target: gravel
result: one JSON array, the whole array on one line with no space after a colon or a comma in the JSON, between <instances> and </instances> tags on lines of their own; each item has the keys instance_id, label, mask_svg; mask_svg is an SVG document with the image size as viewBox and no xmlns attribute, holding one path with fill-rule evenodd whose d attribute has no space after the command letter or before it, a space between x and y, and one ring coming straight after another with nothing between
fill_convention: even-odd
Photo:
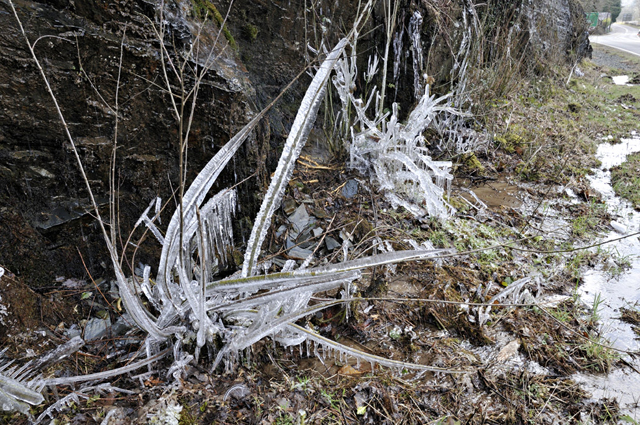
<instances>
[{"instance_id":1,"label":"gravel","mask_svg":"<svg viewBox=\"0 0 640 425\"><path fill-rule=\"evenodd\" d=\"M592 57L593 62L599 66L607 67L619 70L625 73L640 73L640 57L634 58L630 55L623 52L619 52L612 48L611 48L596 44L592 44L593 48Z\"/></svg>"}]
</instances>

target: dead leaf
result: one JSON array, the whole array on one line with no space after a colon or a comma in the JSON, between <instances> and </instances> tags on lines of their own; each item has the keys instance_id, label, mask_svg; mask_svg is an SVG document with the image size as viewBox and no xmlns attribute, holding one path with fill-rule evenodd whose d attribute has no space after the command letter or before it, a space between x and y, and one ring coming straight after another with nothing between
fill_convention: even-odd
<instances>
[{"instance_id":1,"label":"dead leaf","mask_svg":"<svg viewBox=\"0 0 640 425\"><path fill-rule=\"evenodd\" d=\"M501 349L496 358L497 362L503 362L514 356L518 351L521 343L517 339L510 342Z\"/></svg>"},{"instance_id":2,"label":"dead leaf","mask_svg":"<svg viewBox=\"0 0 640 425\"><path fill-rule=\"evenodd\" d=\"M165 382L161 380L162 379L151 377L149 379L144 382L144 385L148 387L155 387Z\"/></svg>"},{"instance_id":3,"label":"dead leaf","mask_svg":"<svg viewBox=\"0 0 640 425\"><path fill-rule=\"evenodd\" d=\"M353 376L362 374L362 373L351 366L349 365L345 365L338 370L338 374L348 376Z\"/></svg>"}]
</instances>

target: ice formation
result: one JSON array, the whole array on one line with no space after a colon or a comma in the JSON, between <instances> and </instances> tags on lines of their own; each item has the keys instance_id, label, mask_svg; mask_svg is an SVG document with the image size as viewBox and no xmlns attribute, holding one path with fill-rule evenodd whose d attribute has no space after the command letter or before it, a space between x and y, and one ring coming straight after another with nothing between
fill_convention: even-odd
<instances>
[{"instance_id":1,"label":"ice formation","mask_svg":"<svg viewBox=\"0 0 640 425\"><path fill-rule=\"evenodd\" d=\"M410 19L408 30L412 45L412 49L411 50L413 58L414 82L414 95L416 99L421 98L424 93L424 89L422 81L422 72L424 64L421 37L423 17L417 9Z\"/></svg>"},{"instance_id":2,"label":"ice formation","mask_svg":"<svg viewBox=\"0 0 640 425\"><path fill-rule=\"evenodd\" d=\"M256 263L274 211L279 205L300 153L306 142L309 133L314 123L320 105L324 98L324 94L329 77L344 49L348 41L345 37L334 47L320 67L312 81L302 101L286 142L282 154L261 208L256 219L247 247L242 273L244 277L251 275Z\"/></svg>"},{"instance_id":3,"label":"ice formation","mask_svg":"<svg viewBox=\"0 0 640 425\"><path fill-rule=\"evenodd\" d=\"M353 93L352 86L357 71L353 58L346 55L336 63L336 76L332 79L343 105L342 119L351 120L344 105L351 105L354 111L354 118L348 123L351 130L349 149L350 160L349 165L362 173L373 177L394 207L401 205L417 216L447 217L454 209L444 201L444 195L453 177L450 173L451 161L432 161L422 133L429 127L437 124L436 118L440 113L457 114L456 110L443 103L450 95L437 98L430 95L427 89L408 118L406 124L399 122L397 104L393 104L391 113L379 114L380 97L374 88L367 99L356 98ZM416 59L418 66L420 61L416 53Z\"/></svg>"},{"instance_id":4,"label":"ice formation","mask_svg":"<svg viewBox=\"0 0 640 425\"><path fill-rule=\"evenodd\" d=\"M349 261L321 266L294 270L290 267L280 273L256 275L261 246L275 210L279 205L297 159L313 124L331 74L335 69L337 76L333 79L346 105L355 105L356 125L345 127L354 140L351 147L352 165L357 168L373 169L381 186L402 196L400 201L428 214L444 215L450 210L442 200L443 189L451 178L447 170L450 164L431 161L421 133L433 120L436 113L447 108L439 105L444 98L435 99L426 92L407 124L399 124L396 111L369 120L365 113L371 101L379 104L375 88L365 104L352 96L355 74L355 49L351 53L351 62L341 58L347 45L355 45L356 30L330 51L316 73L303 100L275 174L255 223L248 245L241 274L215 281L219 266L223 264L233 243L232 223L237 197L235 190L225 190L213 196L208 193L221 172L267 111L257 115L216 154L198 175L184 195L163 234L158 228L161 200L152 200L137 224L146 226L162 246L158 272L153 282L150 266L141 266L140 275L127 278L120 266L120 259L105 230L104 235L115 271L118 288L126 312L146 335L138 360L118 368L93 374L45 379L36 373L45 365L81 348L84 342L75 339L37 361L20 367L0 366L0 405L3 409L28 412L29 406L39 404L44 400L41 393L44 386L79 385L77 391L53 404L37 420L41 420L72 402L77 403L86 391L101 389L87 384L131 372L144 367L150 367L141 377L153 372L152 365L171 353L174 362L165 373L178 380L206 344L215 351L214 339L222 341L223 346L217 353L213 368L222 363L228 368L243 355L248 355L250 346L264 337L271 337L285 346L300 346L312 340L314 349L322 357L332 353L343 358L350 356L398 369L439 370L431 367L383 359L341 345L294 324L297 320L332 306L349 302L353 289L352 282L360 277L363 268L442 257L449 251L419 249L407 251L393 251ZM309 302L315 293L339 289L342 298L313 304ZM368 71L371 79L377 71L377 58L373 57ZM195 353L184 352L184 346L195 338ZM364 9L370 10L371 0Z\"/></svg>"}]
</instances>

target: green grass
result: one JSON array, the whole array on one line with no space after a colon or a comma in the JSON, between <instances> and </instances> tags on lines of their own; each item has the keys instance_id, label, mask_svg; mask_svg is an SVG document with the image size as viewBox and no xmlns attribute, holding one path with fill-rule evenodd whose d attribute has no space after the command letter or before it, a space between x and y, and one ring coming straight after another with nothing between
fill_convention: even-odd
<instances>
[{"instance_id":1,"label":"green grass","mask_svg":"<svg viewBox=\"0 0 640 425\"><path fill-rule=\"evenodd\" d=\"M583 61L581 66L585 72L585 76L573 79L570 85L570 93L566 101L578 104L582 109L579 114L581 120L587 121L592 125L600 128L604 131L603 136L611 135L616 139L623 137L627 137L630 132L637 129L638 113L640 106L640 86L636 85L630 86L615 85L609 76L627 75L631 77L640 72L640 57L628 54L618 50L599 45L594 45L594 49L618 59L631 69L636 68L635 72L620 69L599 67L590 61Z\"/></svg>"},{"instance_id":2,"label":"green grass","mask_svg":"<svg viewBox=\"0 0 640 425\"><path fill-rule=\"evenodd\" d=\"M606 205L598 202L594 200L585 205L585 208L579 212L572 222L571 225L572 234L577 237L583 237L591 235L596 231L601 221L607 217L607 210Z\"/></svg>"},{"instance_id":3,"label":"green grass","mask_svg":"<svg viewBox=\"0 0 640 425\"><path fill-rule=\"evenodd\" d=\"M579 349L584 352L586 360L585 368L586 368L595 372L608 372L615 361L618 360L619 356L617 352L608 347L609 341L599 336L595 336L591 335L589 339L579 346Z\"/></svg>"},{"instance_id":4,"label":"green grass","mask_svg":"<svg viewBox=\"0 0 640 425\"><path fill-rule=\"evenodd\" d=\"M615 85L609 76L640 74L640 57L621 54L594 46L597 51L603 50L615 66L638 70L632 73L600 66L590 60L585 60L578 65L583 72L580 76L574 74L567 85L568 70L560 68L551 70L548 77L531 80L522 79L518 89L488 103L478 116L485 117L485 125L494 135L494 149L499 153L491 165L500 171L514 173L522 181L547 182L565 184L581 180L599 165L595 157L597 146L603 139L609 138L614 141L630 136L640 118L640 85L626 86ZM581 234L589 229L590 223L584 218L575 223L575 232Z\"/></svg>"},{"instance_id":5,"label":"green grass","mask_svg":"<svg viewBox=\"0 0 640 425\"><path fill-rule=\"evenodd\" d=\"M569 311L564 308L550 308L546 311L554 317L554 318L563 323L569 323L574 317L573 312Z\"/></svg>"},{"instance_id":6,"label":"green grass","mask_svg":"<svg viewBox=\"0 0 640 425\"><path fill-rule=\"evenodd\" d=\"M442 231L437 231L432 234L430 239L435 246L440 247L447 247L454 246L459 252L472 251L482 249L502 243L506 237L510 236L510 231L505 229L503 234L496 229L481 223L470 223L463 220L454 222L445 222L442 227ZM505 252L498 249L492 249L490 250L482 250L471 254L478 262L480 266L495 267L498 263L511 259L511 254Z\"/></svg>"},{"instance_id":7,"label":"green grass","mask_svg":"<svg viewBox=\"0 0 640 425\"><path fill-rule=\"evenodd\" d=\"M628 156L626 162L612 169L611 174L612 183L614 191L620 196L630 201L635 209L640 210L640 153L636 153Z\"/></svg>"}]
</instances>

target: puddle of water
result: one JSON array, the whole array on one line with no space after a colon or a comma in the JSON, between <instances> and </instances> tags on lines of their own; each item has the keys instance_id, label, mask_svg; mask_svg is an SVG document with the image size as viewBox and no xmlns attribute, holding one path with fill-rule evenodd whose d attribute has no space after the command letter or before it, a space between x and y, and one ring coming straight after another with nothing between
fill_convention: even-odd
<instances>
[{"instance_id":1,"label":"puddle of water","mask_svg":"<svg viewBox=\"0 0 640 425\"><path fill-rule=\"evenodd\" d=\"M584 283L579 289L581 297L587 305L593 305L594 300L598 295L602 300L601 308L598 312L602 325L601 331L614 347L625 350L636 351L640 350L640 342L629 324L620 321L620 309L624 307L633 307L640 308L640 239L636 236L628 238L605 245L606 248L616 250L620 255L625 256L631 261L632 268L616 279L611 279L601 270L590 271L584 275ZM604 144L599 146L597 156L602 162L601 168L589 179L592 187L601 193L608 206L610 213L616 218L612 223L613 230L606 239L620 238L621 233L631 234L640 231L640 213L633 210L628 202L615 196L611 183L610 168L622 163L628 154L640 151L640 139L625 139L622 143L614 145ZM585 374L578 374L574 377L578 382L582 382L587 390L596 398L607 397L614 397L618 399L622 411L636 420L640 420L640 374L628 368L615 370L607 375L597 376ZM640 359L625 358L635 369L640 370Z\"/></svg>"},{"instance_id":2,"label":"puddle of water","mask_svg":"<svg viewBox=\"0 0 640 425\"><path fill-rule=\"evenodd\" d=\"M488 207L496 207L505 206L514 208L518 208L523 203L516 196L521 190L519 187L505 182L497 181L499 182L490 182L473 189L473 191L479 199L483 201Z\"/></svg>"},{"instance_id":3,"label":"puddle of water","mask_svg":"<svg viewBox=\"0 0 640 425\"><path fill-rule=\"evenodd\" d=\"M629 82L630 78L630 77L626 75L621 75L623 76L613 76L612 79L615 85L625 85Z\"/></svg>"},{"instance_id":4,"label":"puddle of water","mask_svg":"<svg viewBox=\"0 0 640 425\"><path fill-rule=\"evenodd\" d=\"M472 189L463 189L467 192L461 192L460 195L476 206L478 199L487 206L491 208L505 206L515 208L521 207L522 201L516 196L523 191L518 186L502 181L493 181L484 183Z\"/></svg>"}]
</instances>

